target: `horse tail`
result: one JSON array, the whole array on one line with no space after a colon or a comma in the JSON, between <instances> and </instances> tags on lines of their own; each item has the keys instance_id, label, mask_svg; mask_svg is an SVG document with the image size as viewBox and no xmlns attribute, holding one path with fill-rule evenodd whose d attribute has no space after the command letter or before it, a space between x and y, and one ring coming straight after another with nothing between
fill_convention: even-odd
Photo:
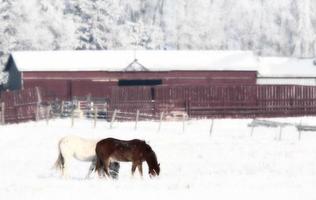
<instances>
[{"instance_id":1,"label":"horse tail","mask_svg":"<svg viewBox=\"0 0 316 200\"><path fill-rule=\"evenodd\" d=\"M60 140L58 147L58 153L59 151L58 155L59 154L57 159L54 165L54 168L57 169L62 170L64 167L64 158L62 154L60 149L60 145L61 141Z\"/></svg>"},{"instance_id":2,"label":"horse tail","mask_svg":"<svg viewBox=\"0 0 316 200\"><path fill-rule=\"evenodd\" d=\"M61 153L59 153L59 155L54 165L54 168L57 169L62 170L64 166L64 159Z\"/></svg>"}]
</instances>

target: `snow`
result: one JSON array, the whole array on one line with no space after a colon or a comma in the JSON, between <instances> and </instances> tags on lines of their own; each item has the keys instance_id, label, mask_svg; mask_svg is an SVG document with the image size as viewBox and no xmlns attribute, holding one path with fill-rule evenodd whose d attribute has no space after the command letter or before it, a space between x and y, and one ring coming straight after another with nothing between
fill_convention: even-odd
<instances>
[{"instance_id":1,"label":"snow","mask_svg":"<svg viewBox=\"0 0 316 200\"><path fill-rule=\"evenodd\" d=\"M131 50L109 50L107 51L23 51L13 52L12 56L17 66L20 71L122 71L136 58L138 62L150 70L155 71L184 70L254 70L257 66L257 58L251 51L204 51L200 50L194 51L153 51L139 50L135 51Z\"/></svg>"},{"instance_id":2,"label":"snow","mask_svg":"<svg viewBox=\"0 0 316 200\"><path fill-rule=\"evenodd\" d=\"M17 66L20 71L122 71L136 59L138 63L151 71L187 70L226 70L259 71L259 77L316 77L316 67L313 63L314 59L287 57L268 57L256 56L252 51L227 51L205 50L181 50L177 51L171 50L167 51L157 50L107 50L103 51L16 51L11 54Z\"/></svg>"},{"instance_id":3,"label":"snow","mask_svg":"<svg viewBox=\"0 0 316 200\"><path fill-rule=\"evenodd\" d=\"M7 199L88 199L215 199L302 199L307 200L316 198L316 194L314 190L316 183L316 135L312 132L304 132L301 140L298 140L298 134L295 128L291 126L284 128L281 142L275 139L279 133L279 129L259 127L254 130L253 136L250 136L250 130L247 126L251 119L227 119L215 120L212 136L209 135L210 120L194 120L186 122L184 132L182 122L163 122L160 132L158 132L158 122L139 122L138 129L134 131L134 122L114 123L113 129L109 128L109 122L98 122L97 127L93 128L93 121L76 119L75 126L71 128L70 119L57 119L51 121L48 125L44 122L33 122L0 126L0 155L1 159L0 172L0 199ZM71 164L70 179L62 179L57 172L51 168L57 157L57 144L60 137L71 134L89 138L97 138L114 137L122 139L140 138L146 140L157 154L158 160L161 164L161 175L155 179L150 179L145 172L142 180L137 174L132 178L130 174L131 163L122 163L118 181L100 179L95 175L89 179L83 179L89 167L88 163L81 162L74 160ZM315 124L315 117L308 118L290 118L272 119L281 122ZM144 162L144 171L147 172L148 168Z\"/></svg>"},{"instance_id":4,"label":"snow","mask_svg":"<svg viewBox=\"0 0 316 200\"><path fill-rule=\"evenodd\" d=\"M270 78L264 77L258 77L257 80L257 84L264 85L285 85L295 85L312 86L316 86L316 79L315 77L311 77L307 78L306 77L302 78L298 77L299 78L292 76L294 77L284 78L279 78L280 76L276 77L268 77Z\"/></svg>"},{"instance_id":5,"label":"snow","mask_svg":"<svg viewBox=\"0 0 316 200\"><path fill-rule=\"evenodd\" d=\"M259 70L260 76L265 77L316 77L316 67L313 63L314 59L310 58L308 59L289 57L259 57Z\"/></svg>"}]
</instances>

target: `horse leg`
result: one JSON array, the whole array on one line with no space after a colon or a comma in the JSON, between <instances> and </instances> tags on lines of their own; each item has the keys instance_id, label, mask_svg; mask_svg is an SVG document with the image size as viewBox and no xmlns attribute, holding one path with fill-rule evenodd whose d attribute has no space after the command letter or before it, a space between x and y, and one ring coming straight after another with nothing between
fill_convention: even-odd
<instances>
[{"instance_id":1,"label":"horse leg","mask_svg":"<svg viewBox=\"0 0 316 200\"><path fill-rule=\"evenodd\" d=\"M109 171L111 178L116 179L118 178L120 166L119 162L113 161L114 162L110 162L109 167Z\"/></svg>"},{"instance_id":2,"label":"horse leg","mask_svg":"<svg viewBox=\"0 0 316 200\"><path fill-rule=\"evenodd\" d=\"M132 175L133 177L137 166L137 165L134 161L132 164L132 170L131 168Z\"/></svg>"},{"instance_id":3,"label":"horse leg","mask_svg":"<svg viewBox=\"0 0 316 200\"><path fill-rule=\"evenodd\" d=\"M67 160L65 158L64 163L62 170L62 177L68 179L69 177L69 173L68 168L69 170L69 164Z\"/></svg>"},{"instance_id":4,"label":"horse leg","mask_svg":"<svg viewBox=\"0 0 316 200\"><path fill-rule=\"evenodd\" d=\"M88 173L86 176L86 179L88 179L93 171L96 167L96 159L93 159L90 165Z\"/></svg>"},{"instance_id":5,"label":"horse leg","mask_svg":"<svg viewBox=\"0 0 316 200\"><path fill-rule=\"evenodd\" d=\"M137 165L138 169L138 170L140 174L142 178L143 176L143 174L142 163L140 163Z\"/></svg>"},{"instance_id":6,"label":"horse leg","mask_svg":"<svg viewBox=\"0 0 316 200\"><path fill-rule=\"evenodd\" d=\"M72 158L73 158L73 153L71 148L70 150L68 144L68 140L62 140L59 145L59 150L61 153L62 159L63 157L62 164L62 177L65 178L69 178L69 163Z\"/></svg>"},{"instance_id":7,"label":"horse leg","mask_svg":"<svg viewBox=\"0 0 316 200\"><path fill-rule=\"evenodd\" d=\"M101 174L101 173L103 166L102 160L97 157L96 158L96 164L95 169L98 173L98 176L100 179L103 174Z\"/></svg>"},{"instance_id":8,"label":"horse leg","mask_svg":"<svg viewBox=\"0 0 316 200\"><path fill-rule=\"evenodd\" d=\"M111 177L109 171L109 167L110 163L109 159L104 159L103 161L104 167L104 171L107 176L107 177Z\"/></svg>"}]
</instances>

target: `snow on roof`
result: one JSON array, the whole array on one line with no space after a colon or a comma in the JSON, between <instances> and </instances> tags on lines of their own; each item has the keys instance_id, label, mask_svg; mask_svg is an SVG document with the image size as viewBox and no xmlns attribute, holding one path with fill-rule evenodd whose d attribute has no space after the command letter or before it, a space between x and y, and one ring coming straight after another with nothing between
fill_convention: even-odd
<instances>
[{"instance_id":1,"label":"snow on roof","mask_svg":"<svg viewBox=\"0 0 316 200\"><path fill-rule=\"evenodd\" d=\"M192 51L182 51L143 50L139 51L127 50L108 50L106 51L23 51L13 52L11 55L15 62L17 67L21 71L122 71L133 62L136 58L139 63L151 71L187 70L231 70L256 71L258 62L256 56L250 51L204 51L200 50Z\"/></svg>"},{"instance_id":2,"label":"snow on roof","mask_svg":"<svg viewBox=\"0 0 316 200\"><path fill-rule=\"evenodd\" d=\"M259 69L258 69L260 78L261 77L312 77L316 77L316 67L313 63L314 59L309 58L309 59L300 58L282 57L260 57L259 60Z\"/></svg>"}]
</instances>

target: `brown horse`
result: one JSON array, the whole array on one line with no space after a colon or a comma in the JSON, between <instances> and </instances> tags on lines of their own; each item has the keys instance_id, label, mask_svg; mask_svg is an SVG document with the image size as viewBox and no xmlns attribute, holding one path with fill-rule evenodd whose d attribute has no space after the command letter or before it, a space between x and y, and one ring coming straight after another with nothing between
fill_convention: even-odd
<instances>
[{"instance_id":1,"label":"brown horse","mask_svg":"<svg viewBox=\"0 0 316 200\"><path fill-rule=\"evenodd\" d=\"M106 174L109 178L109 167L110 161L132 162L132 174L133 176L137 166L141 176L143 175L142 166L142 162L146 161L148 165L150 177L154 176L158 176L160 172L160 164L158 164L156 154L148 144L144 141L136 139L128 141L120 140L112 138L107 138L100 141L96 144L96 154L97 158L96 169L100 176L102 167L103 167Z\"/></svg>"}]
</instances>

